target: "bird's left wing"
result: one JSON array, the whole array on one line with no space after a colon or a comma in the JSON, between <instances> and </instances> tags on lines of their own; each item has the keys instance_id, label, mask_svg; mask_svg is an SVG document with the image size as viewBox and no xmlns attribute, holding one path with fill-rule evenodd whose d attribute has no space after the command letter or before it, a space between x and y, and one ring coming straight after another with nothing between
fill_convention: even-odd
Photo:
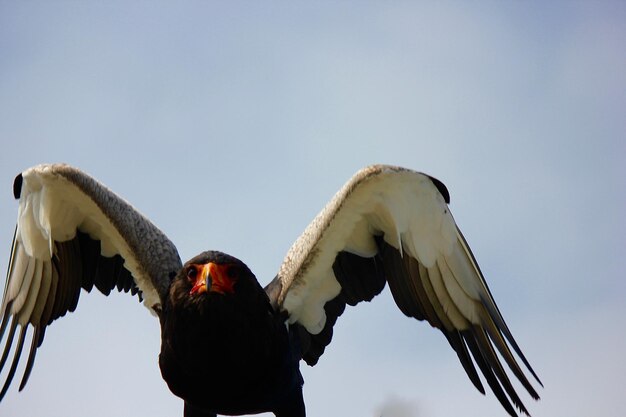
<instances>
[{"instance_id":1,"label":"bird's left wing","mask_svg":"<svg viewBox=\"0 0 626 417\"><path fill-rule=\"evenodd\" d=\"M354 305L361 301L369 301L382 290L387 282L398 307L407 316L426 321L442 331L453 348L474 385L484 393L480 379L472 361L472 357L501 403L512 416L516 414L507 396L523 412L528 413L512 386L495 351L494 346L534 399L539 397L520 368L509 347L513 348L532 374L536 377L512 336L495 303L476 261L449 211L449 193L440 181L421 173L397 167L378 165L362 169L342 188L308 227L290 249L276 277L266 288L274 307L286 313L291 324L296 323L302 331L303 358L310 364L315 364L331 340L333 326L346 304Z\"/></svg>"},{"instance_id":2,"label":"bird's left wing","mask_svg":"<svg viewBox=\"0 0 626 417\"><path fill-rule=\"evenodd\" d=\"M167 292L171 276L181 268L181 262L175 246L162 232L128 203L82 171L64 164L34 166L18 175L14 184L14 196L19 199L18 217L0 312L0 343L8 328L0 363L0 372L7 361L9 353L14 345L13 359L0 395L1 400L13 379L25 341L27 329L32 326L33 330L30 350L20 389L26 384L34 362L36 351L43 341L45 329L51 322L76 308L81 288L90 291L94 286L107 296L114 287L134 294L139 291L146 307L157 312Z\"/></svg>"}]
</instances>

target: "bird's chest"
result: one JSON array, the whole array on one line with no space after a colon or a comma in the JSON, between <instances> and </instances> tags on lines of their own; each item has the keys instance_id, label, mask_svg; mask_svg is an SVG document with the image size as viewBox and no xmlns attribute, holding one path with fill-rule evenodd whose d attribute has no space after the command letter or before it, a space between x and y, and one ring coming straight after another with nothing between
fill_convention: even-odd
<instances>
[{"instance_id":1,"label":"bird's chest","mask_svg":"<svg viewBox=\"0 0 626 417\"><path fill-rule=\"evenodd\" d=\"M204 398L208 397L227 398L234 389L240 390L248 386L257 386L262 381L274 378L272 374L278 368L277 363L281 357L281 339L272 316L267 311L255 311L228 304L217 304L208 306L195 314L184 313L171 315L164 323L160 359L160 364L163 376L172 391L185 399Z\"/></svg>"}]
</instances>

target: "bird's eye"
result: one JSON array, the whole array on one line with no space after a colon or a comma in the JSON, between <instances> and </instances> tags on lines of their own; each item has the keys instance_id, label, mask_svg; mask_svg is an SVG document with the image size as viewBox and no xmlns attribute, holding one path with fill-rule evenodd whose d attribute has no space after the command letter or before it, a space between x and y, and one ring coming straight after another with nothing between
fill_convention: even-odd
<instances>
[{"instance_id":1,"label":"bird's eye","mask_svg":"<svg viewBox=\"0 0 626 417\"><path fill-rule=\"evenodd\" d=\"M187 278L190 280L195 280L197 276L197 269L193 267L192 267L188 269L187 274Z\"/></svg>"}]
</instances>

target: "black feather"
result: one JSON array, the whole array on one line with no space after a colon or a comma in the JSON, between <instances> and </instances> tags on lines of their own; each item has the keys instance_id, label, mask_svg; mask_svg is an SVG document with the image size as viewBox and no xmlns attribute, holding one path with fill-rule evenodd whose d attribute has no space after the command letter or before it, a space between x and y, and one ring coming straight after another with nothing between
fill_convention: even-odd
<instances>
[{"instance_id":1,"label":"black feather","mask_svg":"<svg viewBox=\"0 0 626 417\"><path fill-rule=\"evenodd\" d=\"M78 232L77 235L80 244L82 261L83 268L82 281L81 285L87 292L91 291L94 285L95 276L101 249L100 246L100 241L91 239L87 233Z\"/></svg>"},{"instance_id":2,"label":"black feather","mask_svg":"<svg viewBox=\"0 0 626 417\"><path fill-rule=\"evenodd\" d=\"M440 329L456 353L467 375L475 387L484 395L485 391L478 374L472 361L471 357L463 340L463 338L458 331L452 332L448 332L442 329Z\"/></svg>"},{"instance_id":3,"label":"black feather","mask_svg":"<svg viewBox=\"0 0 626 417\"><path fill-rule=\"evenodd\" d=\"M461 332L462 335L468 347L471 352L476 363L479 367L488 384L496 397L511 417L516 417L518 416L503 390L497 378L493 373L492 369L479 346L476 340L476 337L471 330L466 330Z\"/></svg>"},{"instance_id":4,"label":"black feather","mask_svg":"<svg viewBox=\"0 0 626 417\"><path fill-rule=\"evenodd\" d=\"M2 356L0 359L0 373L2 370L7 360L14 338L18 323L16 316L13 316L9 330L9 331Z\"/></svg>"},{"instance_id":5,"label":"black feather","mask_svg":"<svg viewBox=\"0 0 626 417\"><path fill-rule=\"evenodd\" d=\"M21 173L15 177L13 185L13 192L15 200L20 198L23 180L23 177Z\"/></svg>"},{"instance_id":6,"label":"black feather","mask_svg":"<svg viewBox=\"0 0 626 417\"><path fill-rule=\"evenodd\" d=\"M28 357L24 373L21 381L19 387L19 391L22 391L29 379L34 363L36 355L39 342L41 326L35 326L35 330L33 333Z\"/></svg>"},{"instance_id":7,"label":"black feather","mask_svg":"<svg viewBox=\"0 0 626 417\"><path fill-rule=\"evenodd\" d=\"M445 202L450 205L450 195L448 190L444 183L437 179L431 176L428 176L429 178L433 183L444 198Z\"/></svg>"},{"instance_id":8,"label":"black feather","mask_svg":"<svg viewBox=\"0 0 626 417\"><path fill-rule=\"evenodd\" d=\"M382 265L377 256L371 257L362 257L346 251L341 251L337 255L333 264L333 271L337 280L340 284L345 297L345 303L353 306L362 301L370 301L384 289L385 283L385 277Z\"/></svg>"},{"instance_id":9,"label":"black feather","mask_svg":"<svg viewBox=\"0 0 626 417\"><path fill-rule=\"evenodd\" d=\"M113 276L115 272L116 267L114 258L99 256L98 263L96 269L96 274L94 280L94 284L98 290L106 296L108 296L113 288L115 287L115 284Z\"/></svg>"},{"instance_id":10,"label":"black feather","mask_svg":"<svg viewBox=\"0 0 626 417\"><path fill-rule=\"evenodd\" d=\"M16 347L14 354L12 363L6 378L6 381L0 393L0 401L2 400L8 390L11 383L16 372L17 367L20 358L24 343L27 327L23 326L21 329Z\"/></svg>"}]
</instances>

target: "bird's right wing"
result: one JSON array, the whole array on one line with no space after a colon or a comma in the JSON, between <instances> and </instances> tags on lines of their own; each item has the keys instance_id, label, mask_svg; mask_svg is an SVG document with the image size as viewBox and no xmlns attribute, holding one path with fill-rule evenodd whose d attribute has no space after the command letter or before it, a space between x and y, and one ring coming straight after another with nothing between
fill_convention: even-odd
<instances>
[{"instance_id":1,"label":"bird's right wing","mask_svg":"<svg viewBox=\"0 0 626 417\"><path fill-rule=\"evenodd\" d=\"M301 335L303 358L310 364L315 364L332 338L334 324L346 306L372 300L388 284L397 306L407 316L426 321L445 335L471 380L479 391L485 393L475 363L501 403L511 416L517 415L512 403L528 415L501 362L506 363L534 399L539 398L514 356L514 351L532 374L539 381L505 323L474 257L449 210L449 194L443 183L425 174L398 167L374 165L357 172L324 208L290 249L276 277L266 288L273 306L287 315L289 322L305 330Z\"/></svg>"},{"instance_id":2,"label":"bird's right wing","mask_svg":"<svg viewBox=\"0 0 626 417\"><path fill-rule=\"evenodd\" d=\"M0 401L6 393L13 378L24 346L28 326L34 327L29 355L19 390L25 386L33 366L37 348L42 344L45 330L51 322L76 308L81 288L90 291L94 286L107 296L114 287L134 294L138 292L148 308L158 313L171 279L182 266L175 246L162 232L128 203L82 171L64 164L35 166L18 175L14 184L14 194L19 200L18 217L0 312L0 345L5 344L0 361L0 372L6 363L17 335L12 362L0 394ZM2 341L8 328L6 340Z\"/></svg>"}]
</instances>

